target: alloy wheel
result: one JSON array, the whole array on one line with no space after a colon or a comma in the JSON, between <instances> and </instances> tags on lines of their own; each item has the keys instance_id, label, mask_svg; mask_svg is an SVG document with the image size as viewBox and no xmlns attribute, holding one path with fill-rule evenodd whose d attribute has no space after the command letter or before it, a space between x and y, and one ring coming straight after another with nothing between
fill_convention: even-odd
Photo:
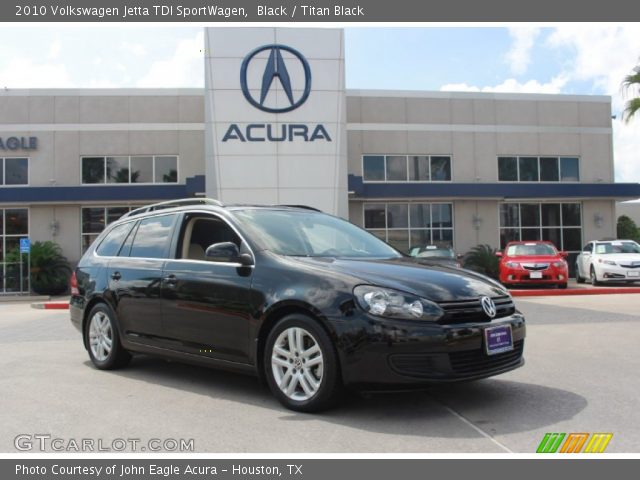
<instances>
[{"instance_id":1,"label":"alloy wheel","mask_svg":"<svg viewBox=\"0 0 640 480\"><path fill-rule=\"evenodd\" d=\"M274 379L278 387L289 399L297 401L304 401L313 397L318 391L322 383L324 367L323 354L317 341L310 332L300 327L290 327L281 332L274 343L271 356L271 365Z\"/></svg>"},{"instance_id":2,"label":"alloy wheel","mask_svg":"<svg viewBox=\"0 0 640 480\"><path fill-rule=\"evenodd\" d=\"M108 358L111 352L113 344L113 331L110 320L104 312L98 310L91 319L89 329L89 343L92 353L96 360L103 362Z\"/></svg>"}]
</instances>

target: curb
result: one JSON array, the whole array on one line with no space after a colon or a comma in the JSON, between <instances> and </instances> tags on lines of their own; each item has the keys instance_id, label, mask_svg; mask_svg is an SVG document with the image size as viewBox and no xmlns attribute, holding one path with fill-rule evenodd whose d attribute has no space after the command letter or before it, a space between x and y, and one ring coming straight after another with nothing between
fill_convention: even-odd
<instances>
[{"instance_id":1,"label":"curb","mask_svg":"<svg viewBox=\"0 0 640 480\"><path fill-rule=\"evenodd\" d=\"M54 301L52 302L39 302L31 304L31 308L37 309L54 310L69 310L69 302L67 301L62 302L58 301Z\"/></svg>"},{"instance_id":2,"label":"curb","mask_svg":"<svg viewBox=\"0 0 640 480\"><path fill-rule=\"evenodd\" d=\"M597 287L593 288L558 289L519 290L509 290L509 291L513 297L554 296L565 296L588 295L621 294L640 294L640 287L626 287L608 288Z\"/></svg>"}]
</instances>

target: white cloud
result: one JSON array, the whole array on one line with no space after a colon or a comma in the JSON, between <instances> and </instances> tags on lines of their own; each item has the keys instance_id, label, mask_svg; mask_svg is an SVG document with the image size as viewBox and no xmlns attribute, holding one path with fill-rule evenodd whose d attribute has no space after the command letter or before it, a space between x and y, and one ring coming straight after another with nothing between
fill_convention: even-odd
<instances>
[{"instance_id":1,"label":"white cloud","mask_svg":"<svg viewBox=\"0 0 640 480\"><path fill-rule=\"evenodd\" d=\"M560 93L567 82L567 78L563 76L558 76L553 78L548 83L541 83L536 80L529 80L524 82L520 82L514 78L510 78L497 85L480 87L463 83L458 83L446 84L439 89L445 91L487 92L516 93L540 93L553 94Z\"/></svg>"},{"instance_id":2,"label":"white cloud","mask_svg":"<svg viewBox=\"0 0 640 480\"><path fill-rule=\"evenodd\" d=\"M505 57L510 66L511 72L515 75L520 75L525 73L531 60L531 51L540 32L540 28L534 27L519 26L509 28L509 33L513 40L511 47Z\"/></svg>"},{"instance_id":3,"label":"white cloud","mask_svg":"<svg viewBox=\"0 0 640 480\"><path fill-rule=\"evenodd\" d=\"M3 65L0 71L0 88L71 88L76 86L72 80L65 66L59 63L52 62L36 63L29 59L25 58L13 58Z\"/></svg>"},{"instance_id":4,"label":"white cloud","mask_svg":"<svg viewBox=\"0 0 640 480\"><path fill-rule=\"evenodd\" d=\"M202 80L204 77L204 35L201 30L195 37L180 41L171 57L166 59L157 61L152 64L149 70L137 83L137 87L198 87L202 85Z\"/></svg>"},{"instance_id":5,"label":"white cloud","mask_svg":"<svg viewBox=\"0 0 640 480\"><path fill-rule=\"evenodd\" d=\"M637 25L623 26L568 25L555 28L549 36L547 40L548 45L557 48L570 48L574 53L573 59L565 70L572 80L591 81L607 94L613 96L614 110L621 108L623 104L623 100L620 94L621 82L637 63L640 57L640 29Z\"/></svg>"},{"instance_id":6,"label":"white cloud","mask_svg":"<svg viewBox=\"0 0 640 480\"><path fill-rule=\"evenodd\" d=\"M59 58L61 50L62 45L59 39L55 39L51 44L49 49L48 58L54 60L58 58Z\"/></svg>"},{"instance_id":7,"label":"white cloud","mask_svg":"<svg viewBox=\"0 0 640 480\"><path fill-rule=\"evenodd\" d=\"M605 93L612 96L613 111L619 119L625 100L621 90L621 83L624 77L631 72L633 67L638 64L640 53L640 29L637 25L621 26L596 26L592 25L582 26L567 25L555 28L547 40L550 46L558 48L569 48L575 53L566 73L572 80L589 81ZM619 120L614 121L614 155L616 179L622 181L640 182L639 154L640 150L640 116L626 125Z\"/></svg>"},{"instance_id":8,"label":"white cloud","mask_svg":"<svg viewBox=\"0 0 640 480\"><path fill-rule=\"evenodd\" d=\"M122 49L137 56L141 56L146 54L147 52L145 45L137 43L132 43L127 41L123 41L121 45Z\"/></svg>"}]
</instances>

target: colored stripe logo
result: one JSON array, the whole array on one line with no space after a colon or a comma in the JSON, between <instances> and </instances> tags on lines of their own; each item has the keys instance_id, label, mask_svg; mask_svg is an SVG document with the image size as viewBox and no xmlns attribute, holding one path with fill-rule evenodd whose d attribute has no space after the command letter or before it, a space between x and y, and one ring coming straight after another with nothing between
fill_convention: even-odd
<instances>
[{"instance_id":1,"label":"colored stripe logo","mask_svg":"<svg viewBox=\"0 0 640 480\"><path fill-rule=\"evenodd\" d=\"M535 453L603 453L606 449L613 435L612 433L575 433L546 433L543 438L538 447Z\"/></svg>"}]
</instances>

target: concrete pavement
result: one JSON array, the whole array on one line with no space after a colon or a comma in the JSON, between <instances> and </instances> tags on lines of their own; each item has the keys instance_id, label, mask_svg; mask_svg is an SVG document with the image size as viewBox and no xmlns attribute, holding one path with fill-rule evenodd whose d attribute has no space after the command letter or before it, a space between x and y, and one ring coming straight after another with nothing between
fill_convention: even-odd
<instances>
[{"instance_id":1,"label":"concrete pavement","mask_svg":"<svg viewBox=\"0 0 640 480\"><path fill-rule=\"evenodd\" d=\"M518 306L528 318L528 335L525 349L526 365L517 371L479 382L430 388L427 392L384 394L369 396L349 395L339 408L319 415L299 414L286 410L253 378L146 357L136 357L127 369L111 372L94 370L83 348L79 333L70 325L67 311L35 310L24 304L0 304L0 432L0 452L13 452L15 435L45 433L54 437L103 439L108 445L114 438L137 438L144 442L151 438L194 439L195 452L534 452L545 432L614 432L608 452L640 452L640 435L635 428L640 422L637 404L640 332L640 295L516 299Z\"/></svg>"}]
</instances>

